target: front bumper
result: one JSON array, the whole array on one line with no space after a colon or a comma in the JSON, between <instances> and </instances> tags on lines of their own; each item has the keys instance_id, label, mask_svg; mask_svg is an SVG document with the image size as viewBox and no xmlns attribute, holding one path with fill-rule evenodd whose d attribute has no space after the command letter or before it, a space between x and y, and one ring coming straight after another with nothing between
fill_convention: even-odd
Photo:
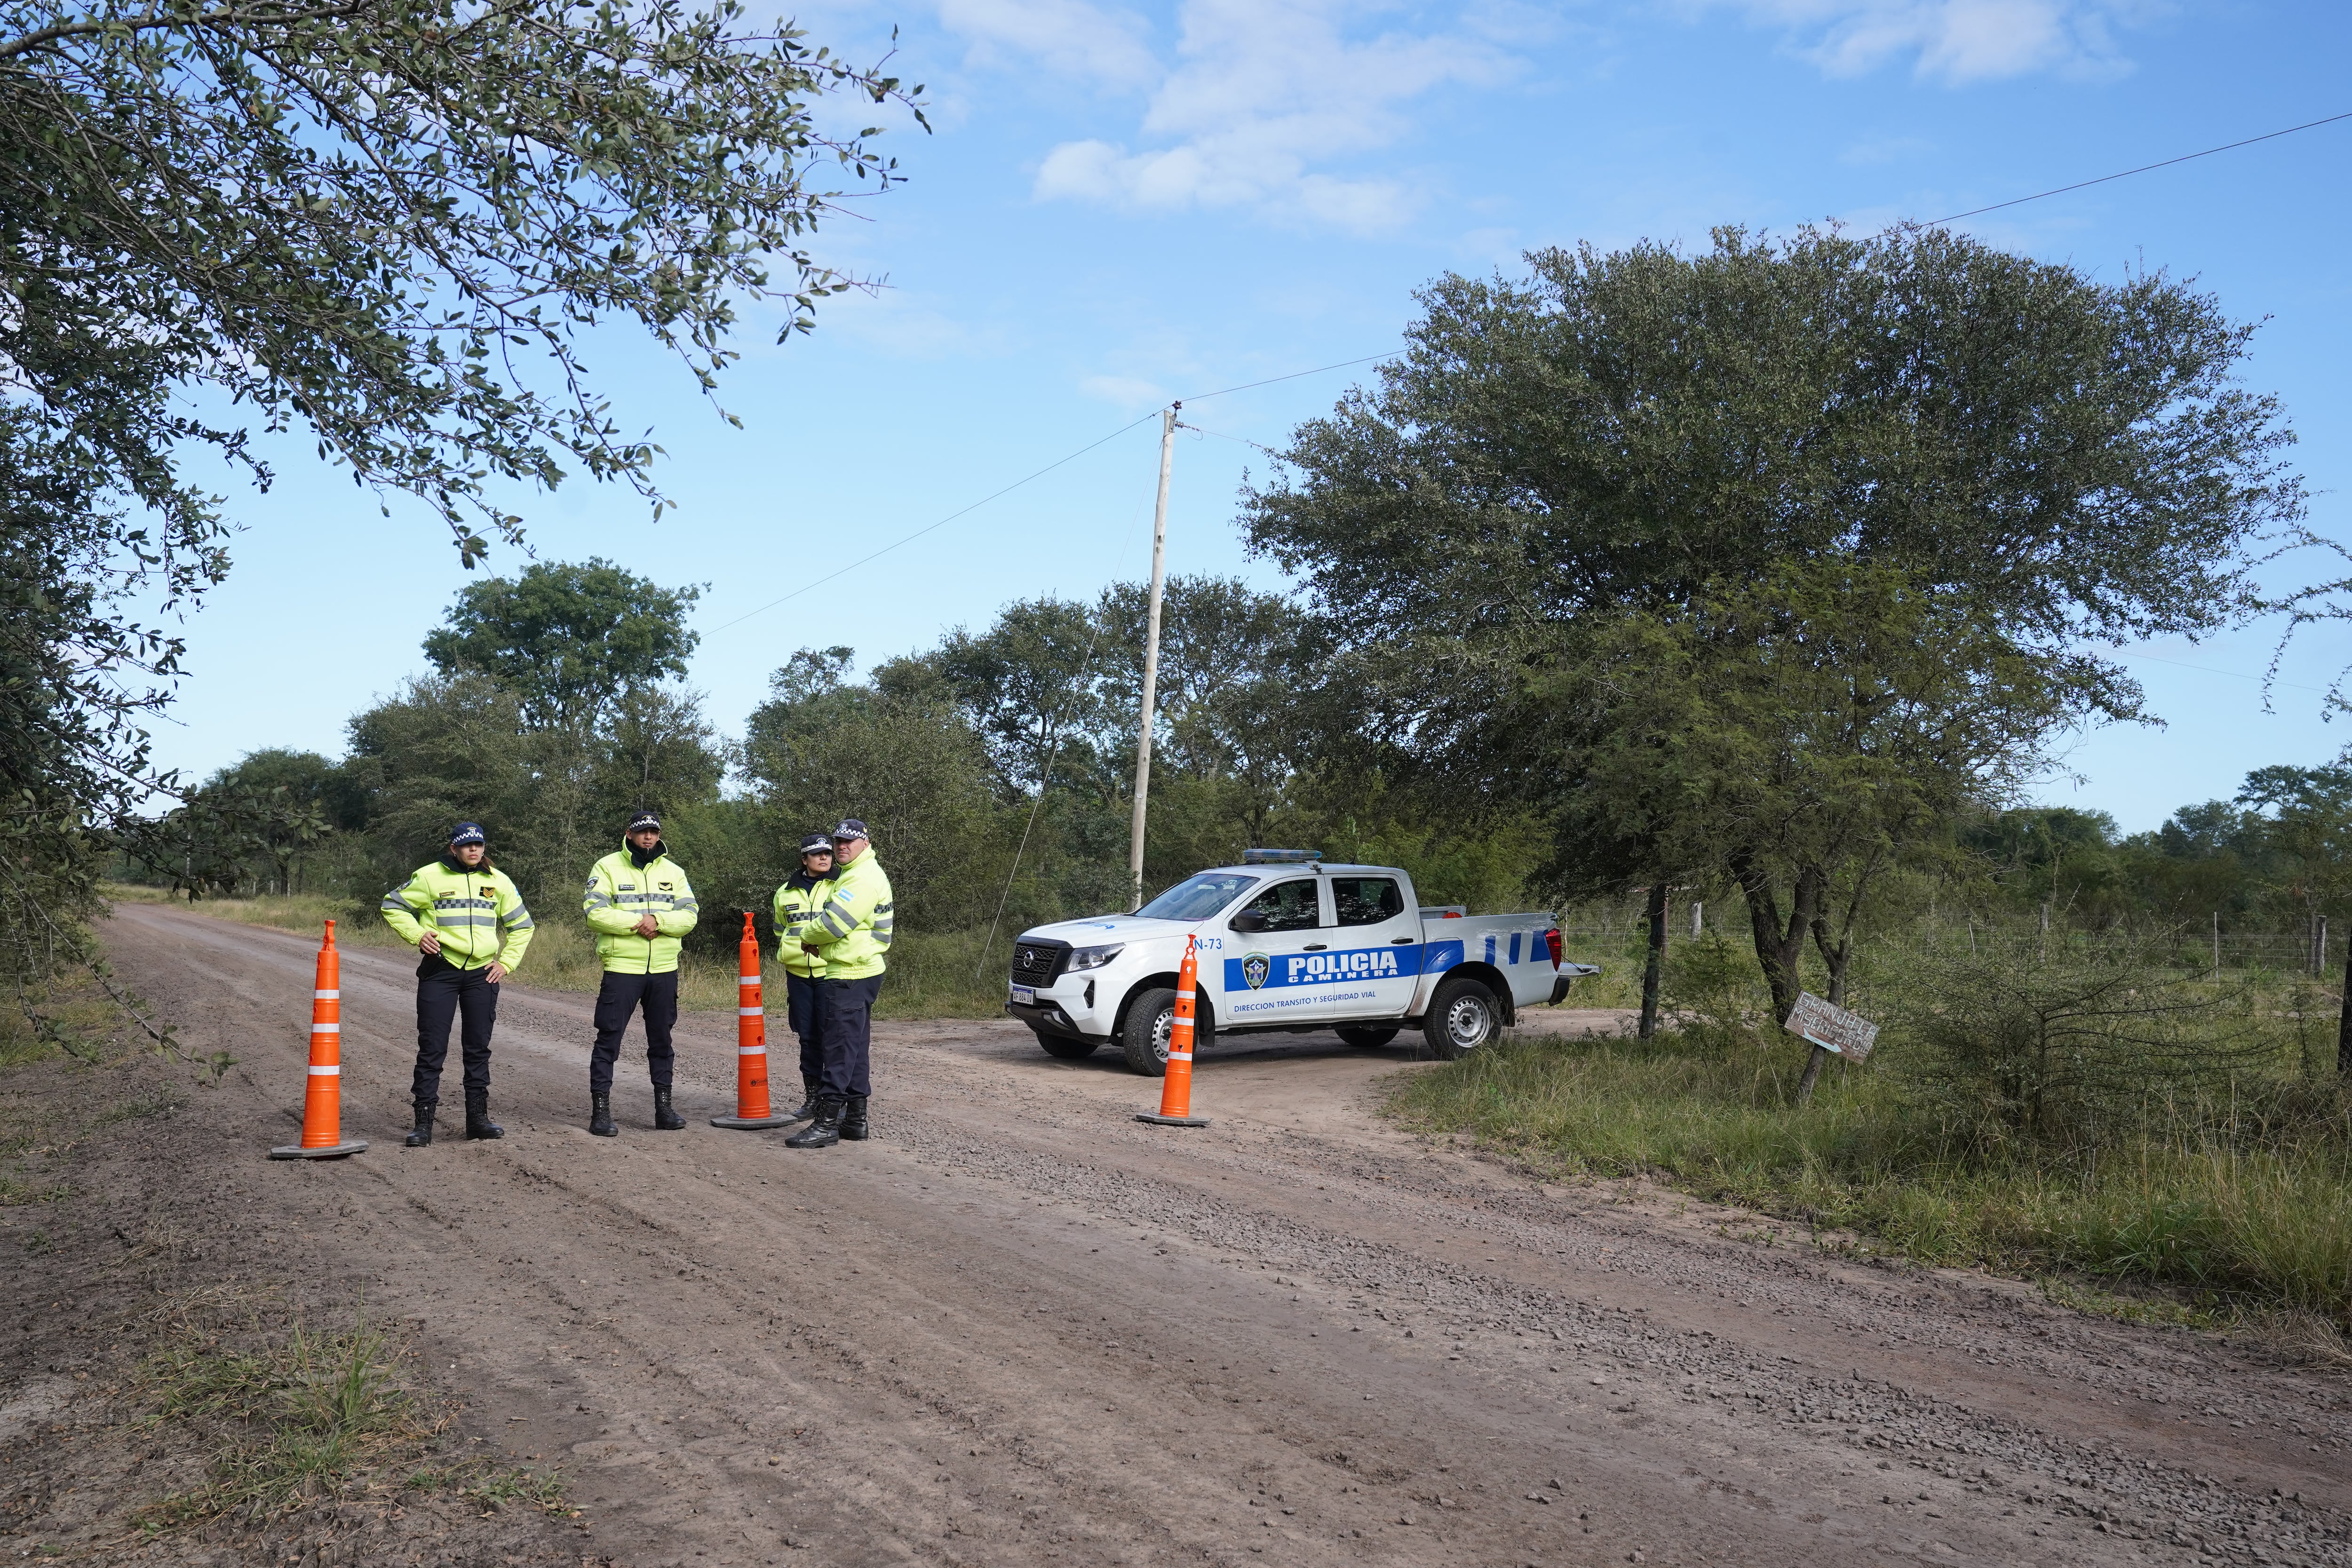
<instances>
[{"instance_id":1,"label":"front bumper","mask_svg":"<svg viewBox=\"0 0 2352 1568\"><path fill-rule=\"evenodd\" d=\"M1096 1016L1097 981L1092 976L1082 980L1066 977L1051 986L1035 988L1036 1001L1033 1004L1007 1001L1006 1015L1051 1033L1101 1043L1109 1039L1109 1019Z\"/></svg>"}]
</instances>

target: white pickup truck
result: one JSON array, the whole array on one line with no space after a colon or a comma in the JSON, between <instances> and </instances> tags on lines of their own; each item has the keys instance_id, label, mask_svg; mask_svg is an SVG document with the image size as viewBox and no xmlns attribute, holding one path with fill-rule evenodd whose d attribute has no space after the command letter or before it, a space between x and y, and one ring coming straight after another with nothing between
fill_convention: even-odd
<instances>
[{"instance_id":1,"label":"white pickup truck","mask_svg":"<svg viewBox=\"0 0 2352 1568\"><path fill-rule=\"evenodd\" d=\"M1007 1012L1029 1025L1048 1055L1073 1060L1116 1043L1132 1071L1150 1077L1163 1075L1179 971L1188 936L1197 942L1196 1049L1228 1035L1332 1029L1351 1045L1376 1047L1417 1026L1439 1058L1454 1059L1492 1041L1520 1007L1560 1002L1573 978L1599 973L1596 966L1562 962L1560 933L1549 913L1467 917L1458 909L1420 907L1409 875L1392 867L1323 864L1308 851L1252 850L1240 865L1202 870L1130 913L1058 922L1024 931L1014 943Z\"/></svg>"}]
</instances>

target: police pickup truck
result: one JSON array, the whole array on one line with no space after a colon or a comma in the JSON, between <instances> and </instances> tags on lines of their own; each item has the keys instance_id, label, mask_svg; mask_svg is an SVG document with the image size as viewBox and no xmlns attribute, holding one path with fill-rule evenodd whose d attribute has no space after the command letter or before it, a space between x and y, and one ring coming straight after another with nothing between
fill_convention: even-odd
<instances>
[{"instance_id":1,"label":"police pickup truck","mask_svg":"<svg viewBox=\"0 0 2352 1568\"><path fill-rule=\"evenodd\" d=\"M1196 1049L1223 1035L1333 1029L1351 1046L1377 1047L1417 1027L1439 1058L1454 1059L1492 1041L1523 1006L1559 1003L1573 978L1598 973L1598 967L1562 962L1561 932L1549 913L1466 917L1459 908L1421 908L1409 875L1392 867L1323 864L1313 851L1251 850L1240 865L1202 870L1131 913L1059 922L1025 931L1014 943L1007 1012L1029 1025L1048 1055L1080 1059L1105 1045L1117 1045L1132 1071L1155 1078L1164 1072L1178 975L1188 936L1197 943Z\"/></svg>"}]
</instances>

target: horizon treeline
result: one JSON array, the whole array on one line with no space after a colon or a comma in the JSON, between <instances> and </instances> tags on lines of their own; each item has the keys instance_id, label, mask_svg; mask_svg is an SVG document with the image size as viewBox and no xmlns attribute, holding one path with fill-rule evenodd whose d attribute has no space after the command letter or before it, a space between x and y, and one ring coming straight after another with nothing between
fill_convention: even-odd
<instances>
[{"instance_id":1,"label":"horizon treeline","mask_svg":"<svg viewBox=\"0 0 2352 1568\"><path fill-rule=\"evenodd\" d=\"M680 685L695 590L667 590L600 560L474 584L424 644L435 669L350 719L343 756L266 747L215 773L149 839L163 850L121 867L127 878L208 897L262 891L323 893L365 906L436 852L451 821L478 819L534 905L567 911L577 883L639 806L658 811L709 910L763 910L803 835L851 814L868 821L913 930L969 930L1003 911L1004 928L1124 908L1144 585L1116 584L1089 604L1048 596L1008 605L984 630L952 629L930 648L880 660L859 680L851 647L801 648L778 668L738 741L720 738L698 693ZM1168 584L1146 893L1254 845L1277 843L1405 867L1428 900L1486 910L1540 906L1630 919L1640 887L1598 901L1565 877L1541 825L1363 771L1359 737L1318 730L1332 714L1317 678L1328 652L1297 605L1236 580L1184 576ZM1887 928L1930 910L1994 923L2011 917L2102 931L2218 924L2224 932L2307 932L2352 892L2352 767L2254 769L2235 798L2183 805L2158 829L2126 835L2102 811L1972 803L1882 886L1870 916ZM1738 889L1693 882L1684 895L1721 901ZM707 941L731 940L732 923L712 921Z\"/></svg>"}]
</instances>

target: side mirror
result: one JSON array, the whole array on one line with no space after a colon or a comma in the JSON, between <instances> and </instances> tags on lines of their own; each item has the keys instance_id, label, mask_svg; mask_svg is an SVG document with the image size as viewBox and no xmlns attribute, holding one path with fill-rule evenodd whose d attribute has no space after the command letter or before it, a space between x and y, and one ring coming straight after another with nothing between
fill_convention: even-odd
<instances>
[{"instance_id":1,"label":"side mirror","mask_svg":"<svg viewBox=\"0 0 2352 1568\"><path fill-rule=\"evenodd\" d=\"M1267 929L1267 919L1263 914L1249 910L1244 910L1233 915L1228 923L1229 929L1234 932L1246 934L1260 932Z\"/></svg>"}]
</instances>

